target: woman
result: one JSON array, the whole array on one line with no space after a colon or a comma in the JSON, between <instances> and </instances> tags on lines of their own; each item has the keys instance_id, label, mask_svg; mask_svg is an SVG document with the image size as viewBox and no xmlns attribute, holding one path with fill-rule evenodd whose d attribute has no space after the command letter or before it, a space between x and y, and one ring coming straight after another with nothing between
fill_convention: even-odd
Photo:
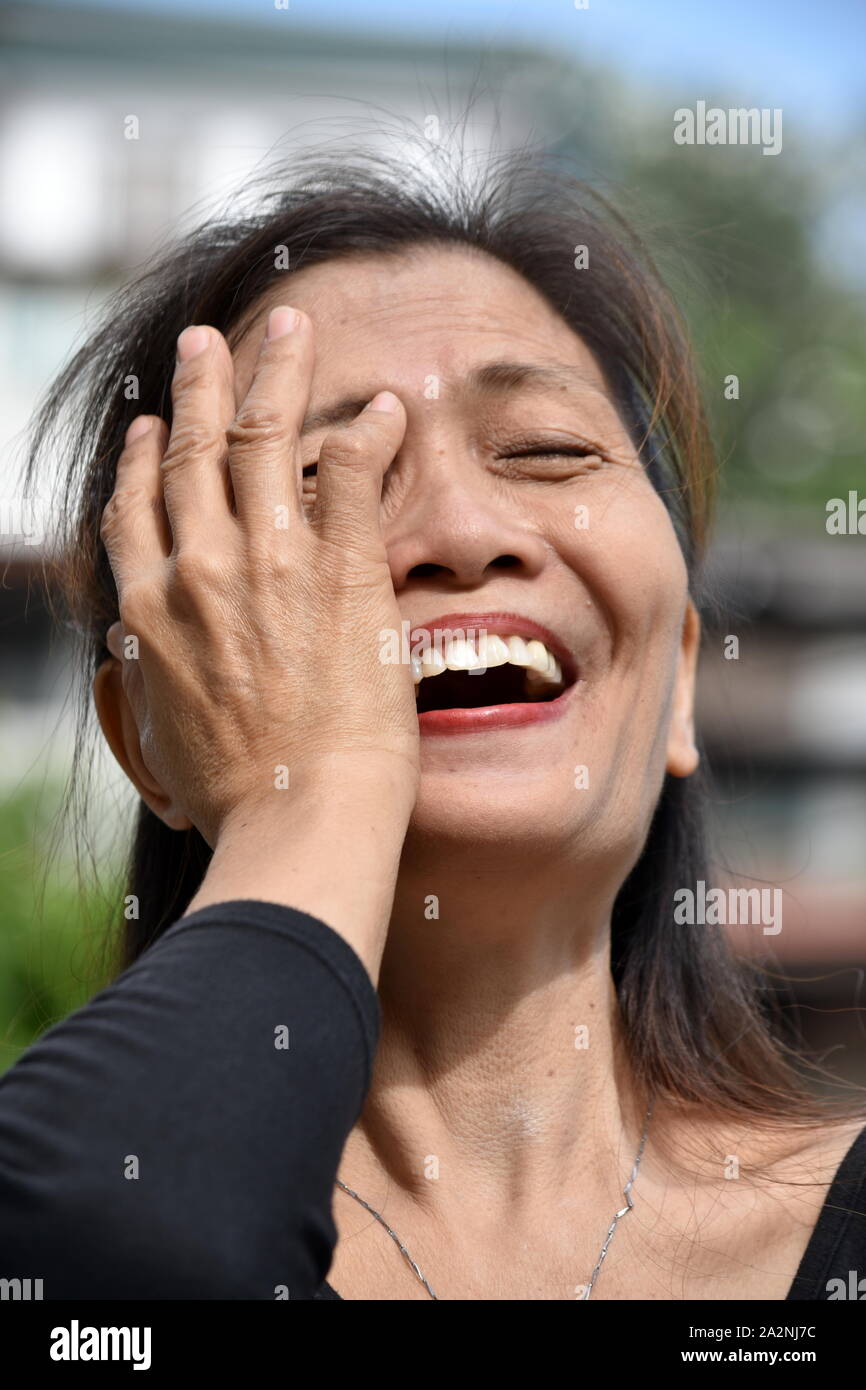
<instances>
[{"instance_id":1,"label":"woman","mask_svg":"<svg viewBox=\"0 0 866 1390\"><path fill-rule=\"evenodd\" d=\"M861 1109L818 1103L766 1022L755 980L730 958L718 928L677 923L674 893L712 878L704 862L693 703L710 464L697 390L679 321L641 248L616 217L555 168L512 161L441 191L408 187L405 169L355 164L313 167L255 219L204 227L128 290L53 389L36 433L36 456L72 401L79 404L67 489L80 503L66 552L68 601L84 633L99 725L141 800L127 895L123 971L105 991L33 1046L3 1080L0 1096L0 1217L7 1265L44 1270L46 1297L449 1299L820 1299L866 1255L866 1133Z\"/></svg>"}]
</instances>

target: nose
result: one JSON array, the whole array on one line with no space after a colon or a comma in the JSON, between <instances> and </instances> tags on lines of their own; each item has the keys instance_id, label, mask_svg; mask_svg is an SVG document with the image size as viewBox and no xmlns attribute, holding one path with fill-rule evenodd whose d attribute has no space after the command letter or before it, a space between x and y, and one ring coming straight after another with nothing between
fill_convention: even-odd
<instances>
[{"instance_id":1,"label":"nose","mask_svg":"<svg viewBox=\"0 0 866 1390\"><path fill-rule=\"evenodd\" d=\"M504 570L522 578L532 578L544 568L548 548L525 515L519 517L494 490L495 481L475 472L477 466L466 459L461 467L418 469L402 508L387 528L385 539L394 587L398 593L417 584L449 591L471 590L481 585Z\"/></svg>"}]
</instances>

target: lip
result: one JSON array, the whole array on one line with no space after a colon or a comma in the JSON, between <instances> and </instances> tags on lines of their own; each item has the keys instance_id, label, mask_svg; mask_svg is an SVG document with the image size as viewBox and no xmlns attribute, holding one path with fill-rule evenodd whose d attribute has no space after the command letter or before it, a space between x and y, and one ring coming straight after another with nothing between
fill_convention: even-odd
<instances>
[{"instance_id":1,"label":"lip","mask_svg":"<svg viewBox=\"0 0 866 1390\"><path fill-rule=\"evenodd\" d=\"M469 709L460 708L430 711L417 715L420 735L446 735L465 734L507 729L552 721L562 717L575 687L570 685L554 700L540 702L485 706Z\"/></svg>"},{"instance_id":2,"label":"lip","mask_svg":"<svg viewBox=\"0 0 866 1390\"><path fill-rule=\"evenodd\" d=\"M564 715L577 680L577 670L574 658L557 635L542 624L516 613L506 612L464 613L443 614L425 621L411 624L410 636L414 641L415 633L449 629L486 629L492 633L518 636L542 641L559 660L568 686L555 700L430 711L418 715L419 732L423 735L444 734L452 735L508 729L553 721Z\"/></svg>"}]
</instances>

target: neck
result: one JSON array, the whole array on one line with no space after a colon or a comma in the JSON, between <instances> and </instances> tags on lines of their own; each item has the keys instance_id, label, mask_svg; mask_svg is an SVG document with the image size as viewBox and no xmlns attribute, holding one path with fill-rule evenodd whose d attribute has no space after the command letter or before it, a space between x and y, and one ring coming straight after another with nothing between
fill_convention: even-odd
<instances>
[{"instance_id":1,"label":"neck","mask_svg":"<svg viewBox=\"0 0 866 1390\"><path fill-rule=\"evenodd\" d=\"M490 1221L532 1214L551 1199L597 1182L606 1188L628 1174L644 1121L646 1098L637 1095L624 1056L619 1013L609 967L609 920L615 887L577 866L551 861L508 867L499 859L453 857L447 866L417 851L404 857L379 985L383 1025L373 1081L359 1128L363 1155L355 1151L342 1176L372 1164L422 1206L441 1216L449 1204L461 1213L484 1212Z\"/></svg>"}]
</instances>

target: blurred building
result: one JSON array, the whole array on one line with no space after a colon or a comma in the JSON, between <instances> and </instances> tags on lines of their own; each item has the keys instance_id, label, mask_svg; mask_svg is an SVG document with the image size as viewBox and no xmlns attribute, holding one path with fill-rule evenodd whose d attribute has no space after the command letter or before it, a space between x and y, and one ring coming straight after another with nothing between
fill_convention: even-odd
<instances>
[{"instance_id":1,"label":"blurred building","mask_svg":"<svg viewBox=\"0 0 866 1390\"><path fill-rule=\"evenodd\" d=\"M547 129L536 100L543 60L521 48L478 49L449 40L445 62L435 46L300 28L292 10L257 11L258 22L140 13L131 10L19 3L3 7L0 55L0 560L5 578L0 598L4 651L0 664L0 784L15 784L44 752L44 736L59 720L66 686L61 651L48 652L48 618L33 583L46 497L22 498L19 479L28 422L43 390L96 321L105 299L161 244L189 228L237 192L239 184L278 156L314 141L337 151L353 146L385 151L417 166L419 148L406 129L444 138L459 124L468 148L511 148L532 128L543 138ZM59 773L69 755L69 723L61 721L50 751L52 767Z\"/></svg>"},{"instance_id":2,"label":"blurred building","mask_svg":"<svg viewBox=\"0 0 866 1390\"><path fill-rule=\"evenodd\" d=\"M863 997L863 967L866 962L866 556L860 536L828 536L817 522L763 513L720 533L711 558L709 586L719 610L707 633L700 674L700 723L716 781L717 876L747 888L776 885L782 889L783 930L774 937L751 925L728 928L738 949L797 979L784 997L796 1002L799 1023L818 1055L826 1055L828 1068L862 1082L866 1073L866 1001ZM740 639L737 657L730 658L731 636Z\"/></svg>"},{"instance_id":3,"label":"blurred building","mask_svg":"<svg viewBox=\"0 0 866 1390\"><path fill-rule=\"evenodd\" d=\"M734 534L730 526L717 537L710 565L710 588L721 611L710 626L702 660L700 687L701 725L719 782L718 814L729 860L741 871L785 885L792 900L783 949L792 957L858 960L864 956L866 852L866 555L859 537L823 535L817 527L798 530L794 519L763 514ZM796 910L796 899L818 911L811 925ZM728 657L730 635L739 639L736 658Z\"/></svg>"}]
</instances>

